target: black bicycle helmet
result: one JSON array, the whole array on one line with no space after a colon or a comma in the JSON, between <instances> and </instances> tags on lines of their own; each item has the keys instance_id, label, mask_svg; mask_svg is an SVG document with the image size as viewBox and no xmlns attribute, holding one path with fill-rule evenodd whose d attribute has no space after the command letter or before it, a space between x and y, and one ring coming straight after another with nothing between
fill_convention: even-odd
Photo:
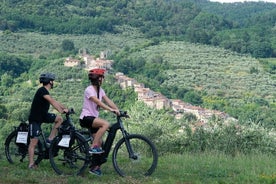
<instances>
[{"instance_id":1,"label":"black bicycle helmet","mask_svg":"<svg viewBox=\"0 0 276 184\"><path fill-rule=\"evenodd\" d=\"M49 81L54 81L55 79L55 75L51 73L44 73L40 75L39 79L40 83L47 84L51 82Z\"/></svg>"}]
</instances>

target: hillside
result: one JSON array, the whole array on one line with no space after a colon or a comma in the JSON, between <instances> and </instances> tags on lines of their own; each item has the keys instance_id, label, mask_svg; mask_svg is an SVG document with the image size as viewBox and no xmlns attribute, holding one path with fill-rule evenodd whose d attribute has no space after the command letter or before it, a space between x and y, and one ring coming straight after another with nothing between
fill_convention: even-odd
<instances>
[{"instance_id":1,"label":"hillside","mask_svg":"<svg viewBox=\"0 0 276 184\"><path fill-rule=\"evenodd\" d=\"M35 1L31 0L18 1L3 1L0 5L0 30L7 32L37 32L45 34L76 34L81 35L94 34L101 35L107 32L113 34L122 33L115 27L127 25L139 30L145 38L153 40L173 40L212 45L217 46L241 53L248 53L256 57L260 57L267 58L276 56L275 27L275 18L276 14L275 9L276 5L272 3L257 2L253 2L233 4L225 4L215 3L205 0L184 0L134 1L129 0L123 1L117 1L111 0L107 2L83 0L57 0L51 3L46 0Z\"/></svg>"},{"instance_id":2,"label":"hillside","mask_svg":"<svg viewBox=\"0 0 276 184\"><path fill-rule=\"evenodd\" d=\"M275 74L268 73L263 67L259 61L247 55L241 55L221 48L183 42L164 42L157 45L147 47L131 54L123 61L118 61L117 65L125 72L130 68L137 73L130 73L130 76L137 78L153 90L158 91L170 98L180 98L187 102L190 102L207 108L220 110L228 113L232 116L241 120L250 119L255 122L261 122L272 127L275 126L275 79ZM133 64L140 61L140 66Z\"/></svg>"},{"instance_id":3,"label":"hillside","mask_svg":"<svg viewBox=\"0 0 276 184\"><path fill-rule=\"evenodd\" d=\"M275 96L275 75L267 72L259 62L259 61L249 56L236 53L216 47L212 47L198 44L192 44L180 41L160 42L155 43L145 38L135 29L131 29L128 27L117 27L124 32L115 35L107 33L103 35L45 35L37 33L9 33L11 34L0 33L0 38L1 42L0 51L4 52L13 53L17 55L29 55L35 58L48 58L50 66L42 65L43 59L39 62L42 67L36 69L36 75L29 76L32 80L36 80L35 76L49 68L58 74L59 80L66 80L70 75L64 73L60 73L63 62L62 56L67 57L66 53L61 55L62 51L61 44L63 40L71 40L74 44L76 49L85 48L93 55L97 55L102 51L108 51L110 58L114 58L116 71L123 72L132 77L145 84L152 89L160 92L169 98L179 98L185 101L194 103L203 107L223 111L236 118L241 118L245 120L250 117L255 123L262 119L270 126L274 126ZM199 102L195 101L195 97L186 98L185 95L188 91L195 91L199 96ZM72 73L73 76L79 76L83 74L76 75ZM78 72L79 68L72 71ZM270 110L266 110L269 106Z\"/></svg>"},{"instance_id":4,"label":"hillside","mask_svg":"<svg viewBox=\"0 0 276 184\"><path fill-rule=\"evenodd\" d=\"M169 77L161 84L161 87L170 88L177 86L180 88L195 89L201 91L209 96L211 96L229 99L231 103L235 104L247 94L248 101L255 99L265 98L271 104L275 98L275 84L276 80L268 73L264 71L259 61L249 56L242 55L219 48L201 45L191 44L184 42L166 42L155 46L149 47L138 52L131 54L129 58L143 57L148 62L152 61L157 56L162 58L163 62L167 62L171 65L173 69L164 69L162 74Z\"/></svg>"},{"instance_id":5,"label":"hillside","mask_svg":"<svg viewBox=\"0 0 276 184\"><path fill-rule=\"evenodd\" d=\"M98 55L101 51L106 50L115 53L126 47L133 48L137 45L141 45L148 40L136 29L132 28L128 26L116 27L116 29L123 33L114 34L106 33L102 35L88 34L83 35L65 34L60 35L56 34L44 34L31 32L15 33L6 33L0 30L0 42L2 43L0 46L0 52L8 53L18 55L29 55L33 57L38 58L42 56L47 58L48 57L52 58L59 54L62 50L61 44L63 40L72 40L76 49L86 48L88 53L90 53L94 55ZM67 57L68 55L64 56Z\"/></svg>"},{"instance_id":6,"label":"hillside","mask_svg":"<svg viewBox=\"0 0 276 184\"><path fill-rule=\"evenodd\" d=\"M274 3L262 2L263 1L255 2L247 1L243 2L229 3L217 3L219 2L210 3L206 1L199 1L201 2L197 3L204 11L221 16L226 19L232 21L236 24L238 24L238 27L251 27L257 24L259 25L264 23L265 22L269 25L273 26L274 19L273 18L276 14L275 10L276 6L276 4Z\"/></svg>"}]
</instances>

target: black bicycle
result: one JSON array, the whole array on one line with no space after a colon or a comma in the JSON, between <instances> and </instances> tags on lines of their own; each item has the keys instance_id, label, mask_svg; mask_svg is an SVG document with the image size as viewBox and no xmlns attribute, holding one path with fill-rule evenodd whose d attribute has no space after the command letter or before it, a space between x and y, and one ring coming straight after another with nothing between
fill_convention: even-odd
<instances>
[{"instance_id":1,"label":"black bicycle","mask_svg":"<svg viewBox=\"0 0 276 184\"><path fill-rule=\"evenodd\" d=\"M8 136L5 141L5 154L8 161L12 164L18 164L24 162L26 157L28 156L28 147L30 142L30 138L28 135L29 124L22 122L18 127L14 127L14 129ZM46 137L43 131L41 131L40 134L38 144L36 147L34 154L35 158L35 164L39 164L43 159L49 159L49 156L56 157L58 153L57 151L56 151L51 154L49 154L51 151L56 150L60 147L56 148L50 150L49 147L46 142ZM70 115L74 113L73 109L72 109L67 113L66 114L66 118L63 123L66 125L69 122L71 122ZM81 135L76 134L75 139L80 142L81 141L85 141L84 137ZM87 153L83 152L84 161L84 162L79 164L82 166L85 162ZM61 146L65 146L65 144L61 142ZM64 128L63 124L60 128ZM75 150L76 153L79 150ZM78 154L82 155L82 152ZM66 132L63 133L66 135ZM61 153L59 152L59 154L63 154ZM63 151L66 152L66 150Z\"/></svg>"},{"instance_id":2,"label":"black bicycle","mask_svg":"<svg viewBox=\"0 0 276 184\"><path fill-rule=\"evenodd\" d=\"M90 155L88 150L91 142L91 135L90 130L83 131L75 129L71 123L64 125L66 130L60 131L60 133L53 141L50 148L50 162L55 171L59 174L66 174L70 173L73 174L74 172L78 175L82 174L85 169L96 159L97 159L98 164L102 164L106 162L116 136L117 131L120 130L122 134L122 138L114 146L112 156L112 163L117 173L121 176L130 176L134 177L147 176L151 175L156 170L158 159L158 155L156 147L149 139L142 135L136 134L129 134L125 129L123 123L122 118L128 118L128 113L120 110L120 114L117 118L117 122L110 127L108 134L102 146L105 152L99 155ZM69 135L67 138L68 148L58 146L62 140L64 135L64 131ZM51 155L58 152L57 156ZM83 164L76 165L75 163L79 163L79 162ZM82 137L86 137L84 141Z\"/></svg>"}]
</instances>

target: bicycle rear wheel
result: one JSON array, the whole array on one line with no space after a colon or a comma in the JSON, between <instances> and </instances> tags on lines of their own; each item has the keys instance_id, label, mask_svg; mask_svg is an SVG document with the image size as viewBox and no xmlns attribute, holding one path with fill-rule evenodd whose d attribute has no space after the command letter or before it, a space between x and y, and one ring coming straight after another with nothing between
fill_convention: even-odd
<instances>
[{"instance_id":1,"label":"bicycle rear wheel","mask_svg":"<svg viewBox=\"0 0 276 184\"><path fill-rule=\"evenodd\" d=\"M88 167L89 161L89 156L90 156L88 151L89 147L88 143L81 134L79 134L75 132L73 136L71 136L69 147L60 146L59 144L62 139L62 136L58 136L55 138L51 144L49 151L49 157L52 168L54 169L57 174L64 175L78 175L82 174L84 170Z\"/></svg>"},{"instance_id":2,"label":"bicycle rear wheel","mask_svg":"<svg viewBox=\"0 0 276 184\"><path fill-rule=\"evenodd\" d=\"M21 143L16 143L17 135L17 130L13 130L15 131L11 132L5 141L5 153L6 157L9 162L9 163L14 164L18 164L23 162L28 153L28 145Z\"/></svg>"},{"instance_id":3,"label":"bicycle rear wheel","mask_svg":"<svg viewBox=\"0 0 276 184\"><path fill-rule=\"evenodd\" d=\"M28 137L27 144L21 143L16 143L18 132L17 130L13 130L15 131L11 132L5 141L5 154L8 161L12 164L18 164L26 162L28 163L28 147L30 141ZM43 158L41 154L43 154L42 145L40 141L39 140L38 144L35 149L34 156L34 160L39 161L41 161Z\"/></svg>"},{"instance_id":4,"label":"bicycle rear wheel","mask_svg":"<svg viewBox=\"0 0 276 184\"><path fill-rule=\"evenodd\" d=\"M126 139L122 138L115 146L113 153L112 158L113 165L117 173L121 176L130 176L135 177L148 176L152 174L156 168L157 167L158 157L157 150L153 143L147 138L141 135L135 134L128 135ZM126 143L129 143L132 153L129 153L128 149L127 148Z\"/></svg>"}]
</instances>

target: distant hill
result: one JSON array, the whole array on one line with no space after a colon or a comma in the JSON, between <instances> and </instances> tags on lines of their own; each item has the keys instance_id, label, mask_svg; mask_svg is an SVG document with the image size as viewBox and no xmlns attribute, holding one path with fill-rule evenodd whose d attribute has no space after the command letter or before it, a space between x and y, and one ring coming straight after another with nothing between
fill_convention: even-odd
<instances>
[{"instance_id":1,"label":"distant hill","mask_svg":"<svg viewBox=\"0 0 276 184\"><path fill-rule=\"evenodd\" d=\"M228 113L235 118L246 119L250 118L253 121L267 121L271 126L275 126L274 114L275 110L275 89L276 79L274 74L271 74L264 70L263 67L259 61L247 55L243 55L220 48L197 44L192 44L185 42L163 42L158 45L150 46L146 48L130 54L125 61L114 62L121 67L116 68L127 72L129 67L137 72L130 72L130 76L140 80L155 91L158 91L170 98L178 97L185 101L212 109L217 109ZM139 63L136 66L130 63ZM249 110L251 113L244 113ZM142 60L146 63L141 64ZM149 80L146 76L150 77Z\"/></svg>"},{"instance_id":2,"label":"distant hill","mask_svg":"<svg viewBox=\"0 0 276 184\"><path fill-rule=\"evenodd\" d=\"M240 27L249 27L257 25L255 24L262 25L265 23L270 26L273 27L275 22L276 10L276 3L261 2L250 2L250 1L231 3L221 3L215 2L211 3L207 1L200 1L196 4L199 5L202 10L213 14L221 16L226 19L232 21Z\"/></svg>"},{"instance_id":3,"label":"distant hill","mask_svg":"<svg viewBox=\"0 0 276 184\"><path fill-rule=\"evenodd\" d=\"M275 28L276 4L272 3L254 2L227 4L216 3L205 0L196 0L148 1L144 0L140 1L116 1L112 0L107 2L100 1L78 0L58 0L50 3L46 0L37 1L27 0L22 1L3 1L0 5L0 30L15 32L23 31L38 32L46 34L95 34L99 35L107 32L114 34L121 33L116 27L127 25L137 29L142 33L145 38L157 40L175 40L219 46L240 53L249 53L255 57L262 58L276 57Z\"/></svg>"}]
</instances>

